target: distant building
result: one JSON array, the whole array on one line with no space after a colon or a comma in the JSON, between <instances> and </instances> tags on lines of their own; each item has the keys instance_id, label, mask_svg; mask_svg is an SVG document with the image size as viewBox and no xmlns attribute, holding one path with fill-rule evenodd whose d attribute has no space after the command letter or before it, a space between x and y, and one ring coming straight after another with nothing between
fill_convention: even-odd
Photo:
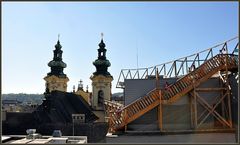
<instances>
[{"instance_id":1,"label":"distant building","mask_svg":"<svg viewBox=\"0 0 240 145\"><path fill-rule=\"evenodd\" d=\"M84 91L83 86L82 80L80 80L78 86L77 91L75 91L75 85L73 91L73 92L78 95L84 98L84 100L88 102L90 106L91 104L91 92L88 92L88 87L87 85L86 91Z\"/></svg>"},{"instance_id":2,"label":"distant building","mask_svg":"<svg viewBox=\"0 0 240 145\"><path fill-rule=\"evenodd\" d=\"M113 94L111 98L111 101L118 102L116 103L124 104L124 98L123 93L115 93L117 94Z\"/></svg>"},{"instance_id":3,"label":"distant building","mask_svg":"<svg viewBox=\"0 0 240 145\"><path fill-rule=\"evenodd\" d=\"M20 112L22 109L21 104L23 103L21 101L15 100L2 100L2 111L11 112Z\"/></svg>"}]
</instances>

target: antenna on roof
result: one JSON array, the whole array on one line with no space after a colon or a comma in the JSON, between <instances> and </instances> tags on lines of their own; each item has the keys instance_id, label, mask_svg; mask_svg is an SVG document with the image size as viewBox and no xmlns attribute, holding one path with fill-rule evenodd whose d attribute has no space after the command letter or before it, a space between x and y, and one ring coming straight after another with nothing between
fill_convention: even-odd
<instances>
[{"instance_id":1,"label":"antenna on roof","mask_svg":"<svg viewBox=\"0 0 240 145\"><path fill-rule=\"evenodd\" d=\"M136 53L137 65L137 70L139 68L138 63L138 40L136 38Z\"/></svg>"}]
</instances>

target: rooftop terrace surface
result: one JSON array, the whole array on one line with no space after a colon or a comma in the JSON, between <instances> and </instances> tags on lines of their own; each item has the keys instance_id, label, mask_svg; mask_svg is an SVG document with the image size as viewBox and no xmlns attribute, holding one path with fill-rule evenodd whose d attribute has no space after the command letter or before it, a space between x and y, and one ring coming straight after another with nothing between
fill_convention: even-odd
<instances>
[{"instance_id":1,"label":"rooftop terrace surface","mask_svg":"<svg viewBox=\"0 0 240 145\"><path fill-rule=\"evenodd\" d=\"M106 142L109 143L236 143L235 133L205 133L203 134L191 134L171 135L143 135L129 134L119 135L117 136L115 135L107 137Z\"/></svg>"}]
</instances>

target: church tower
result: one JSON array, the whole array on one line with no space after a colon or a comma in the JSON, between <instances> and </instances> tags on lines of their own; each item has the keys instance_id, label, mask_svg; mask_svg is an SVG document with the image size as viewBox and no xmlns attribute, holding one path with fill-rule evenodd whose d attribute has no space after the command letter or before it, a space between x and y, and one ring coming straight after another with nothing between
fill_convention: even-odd
<instances>
[{"instance_id":1,"label":"church tower","mask_svg":"<svg viewBox=\"0 0 240 145\"><path fill-rule=\"evenodd\" d=\"M105 42L104 44L103 39L102 37L100 44L99 42L98 57L93 63L93 64L96 68L96 70L90 78L92 81L92 101L91 99L92 108L95 110L104 111L104 100L110 100L111 94L111 83L113 79L113 78L109 72L108 71L108 67L110 67L111 63L106 59L106 55ZM101 118L100 115L99 117ZM103 34L102 35L103 37Z\"/></svg>"},{"instance_id":2,"label":"church tower","mask_svg":"<svg viewBox=\"0 0 240 145\"><path fill-rule=\"evenodd\" d=\"M51 69L51 70L44 79L46 82L46 87L49 91L50 92L54 90L56 90L66 92L67 90L67 83L69 80L67 76L63 73L63 69L66 68L67 64L62 61L62 55L63 51L61 49L62 47L58 39L56 46L55 44L55 50L53 50L54 53L53 60L51 60L48 64L48 65Z\"/></svg>"}]
</instances>

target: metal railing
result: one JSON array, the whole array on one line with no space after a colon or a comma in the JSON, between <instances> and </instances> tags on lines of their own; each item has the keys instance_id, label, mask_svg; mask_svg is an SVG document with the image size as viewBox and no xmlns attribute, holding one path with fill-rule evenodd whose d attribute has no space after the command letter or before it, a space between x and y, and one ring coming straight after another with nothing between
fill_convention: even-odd
<instances>
[{"instance_id":1,"label":"metal railing","mask_svg":"<svg viewBox=\"0 0 240 145\"><path fill-rule=\"evenodd\" d=\"M238 37L235 37L231 39L207 49L191 55L184 57L171 61L154 66L146 68L130 69L122 69L120 73L116 87L117 88L124 88L124 80L127 79L148 79L155 78L157 72L157 68L158 70L159 75L165 77L163 78L167 78L178 77L179 78L187 74L193 69L198 67L206 61L210 59L214 56L220 53L224 53L228 54L229 52L232 53L236 52L236 49L238 49L239 45Z\"/></svg>"}]
</instances>

